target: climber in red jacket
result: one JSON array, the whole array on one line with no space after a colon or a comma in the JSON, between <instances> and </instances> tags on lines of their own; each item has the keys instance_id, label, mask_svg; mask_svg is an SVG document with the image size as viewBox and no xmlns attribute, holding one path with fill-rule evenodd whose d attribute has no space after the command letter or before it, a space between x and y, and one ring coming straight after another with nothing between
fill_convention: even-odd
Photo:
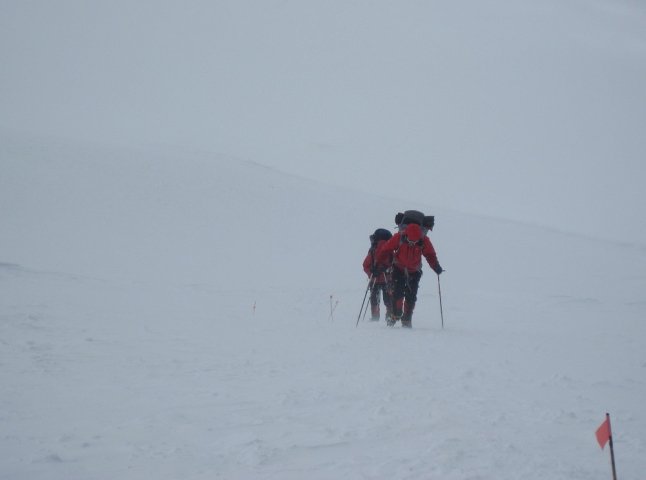
<instances>
[{"instance_id":1,"label":"climber in red jacket","mask_svg":"<svg viewBox=\"0 0 646 480\"><path fill-rule=\"evenodd\" d=\"M389 279L389 275L385 271L377 273L377 268L376 260L378 253L381 248L392 236L391 232L385 229L379 228L370 236L371 246L363 262L363 269L371 282L370 289L371 321L378 321L380 317L380 296L382 296L386 310L385 318L388 323L391 318L392 296Z\"/></svg>"},{"instance_id":2,"label":"climber in red jacket","mask_svg":"<svg viewBox=\"0 0 646 480\"><path fill-rule=\"evenodd\" d=\"M422 272L422 257L424 257L436 274L440 275L443 270L438 261L435 250L429 238L424 235L420 226L413 223L408 225L404 231L396 233L378 250L376 262L376 273L382 273L392 267L393 301L392 317L387 324L391 326L401 319L402 327L411 327L413 312L417 298L417 293Z\"/></svg>"}]
</instances>

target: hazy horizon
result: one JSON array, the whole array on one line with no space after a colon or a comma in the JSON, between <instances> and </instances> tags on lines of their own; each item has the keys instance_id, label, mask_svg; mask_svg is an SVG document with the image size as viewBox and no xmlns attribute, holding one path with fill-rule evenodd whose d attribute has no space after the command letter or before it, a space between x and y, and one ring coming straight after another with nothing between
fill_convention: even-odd
<instances>
[{"instance_id":1,"label":"hazy horizon","mask_svg":"<svg viewBox=\"0 0 646 480\"><path fill-rule=\"evenodd\" d=\"M32 133L138 146L163 145L202 150L258 162L288 172L363 191L403 196L424 204L539 224L602 238L646 244L646 220L643 216L646 136L646 5L632 1L419 2L190 1L179 4L169 1L39 2L4 2L0 19L0 59L4 67L0 83L0 127Z\"/></svg>"}]
</instances>

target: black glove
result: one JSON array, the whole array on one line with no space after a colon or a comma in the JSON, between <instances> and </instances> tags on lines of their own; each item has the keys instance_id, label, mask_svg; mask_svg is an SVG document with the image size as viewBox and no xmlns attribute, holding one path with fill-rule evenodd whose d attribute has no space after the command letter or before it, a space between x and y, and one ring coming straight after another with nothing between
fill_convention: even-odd
<instances>
[{"instance_id":1,"label":"black glove","mask_svg":"<svg viewBox=\"0 0 646 480\"><path fill-rule=\"evenodd\" d=\"M432 267L436 274L439 275L444 271L440 265L439 262L436 266Z\"/></svg>"}]
</instances>

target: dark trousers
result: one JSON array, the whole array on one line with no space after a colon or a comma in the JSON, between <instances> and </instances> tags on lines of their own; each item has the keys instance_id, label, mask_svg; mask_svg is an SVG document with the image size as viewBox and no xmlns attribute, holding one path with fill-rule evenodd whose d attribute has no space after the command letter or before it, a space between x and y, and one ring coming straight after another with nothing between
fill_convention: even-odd
<instances>
[{"instance_id":1,"label":"dark trousers","mask_svg":"<svg viewBox=\"0 0 646 480\"><path fill-rule=\"evenodd\" d=\"M380 296L382 296L384 304L386 307L386 315L390 316L392 304L392 295L388 284L374 284L371 289L370 296L371 310L371 314L373 319L378 319L380 312Z\"/></svg>"},{"instance_id":2,"label":"dark trousers","mask_svg":"<svg viewBox=\"0 0 646 480\"><path fill-rule=\"evenodd\" d=\"M401 318L402 322L406 322L410 323L417 298L417 293L422 273L421 271L410 273L395 267L392 272L393 294L393 316L397 319Z\"/></svg>"}]
</instances>

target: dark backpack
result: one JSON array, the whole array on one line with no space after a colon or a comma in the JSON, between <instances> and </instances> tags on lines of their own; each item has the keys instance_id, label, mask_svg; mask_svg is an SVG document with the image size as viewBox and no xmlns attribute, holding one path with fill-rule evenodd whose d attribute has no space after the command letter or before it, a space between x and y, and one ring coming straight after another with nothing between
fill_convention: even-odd
<instances>
[{"instance_id":1,"label":"dark backpack","mask_svg":"<svg viewBox=\"0 0 646 480\"><path fill-rule=\"evenodd\" d=\"M434 216L425 216L422 212L414 210L406 210L404 213L398 212L395 218L395 222L400 232L403 232L408 224L416 224L421 226L424 235L426 235L428 231L433 229L434 225Z\"/></svg>"},{"instance_id":2,"label":"dark backpack","mask_svg":"<svg viewBox=\"0 0 646 480\"><path fill-rule=\"evenodd\" d=\"M386 241L392 238L392 234L389 230L381 228L377 228L374 233L369 236L371 244L369 254L371 257L371 268L373 275L376 261L376 247L381 240Z\"/></svg>"},{"instance_id":3,"label":"dark backpack","mask_svg":"<svg viewBox=\"0 0 646 480\"><path fill-rule=\"evenodd\" d=\"M383 240L388 241L392 236L392 234L388 229L379 228L370 236L371 247L370 247L373 252L379 241Z\"/></svg>"}]
</instances>

